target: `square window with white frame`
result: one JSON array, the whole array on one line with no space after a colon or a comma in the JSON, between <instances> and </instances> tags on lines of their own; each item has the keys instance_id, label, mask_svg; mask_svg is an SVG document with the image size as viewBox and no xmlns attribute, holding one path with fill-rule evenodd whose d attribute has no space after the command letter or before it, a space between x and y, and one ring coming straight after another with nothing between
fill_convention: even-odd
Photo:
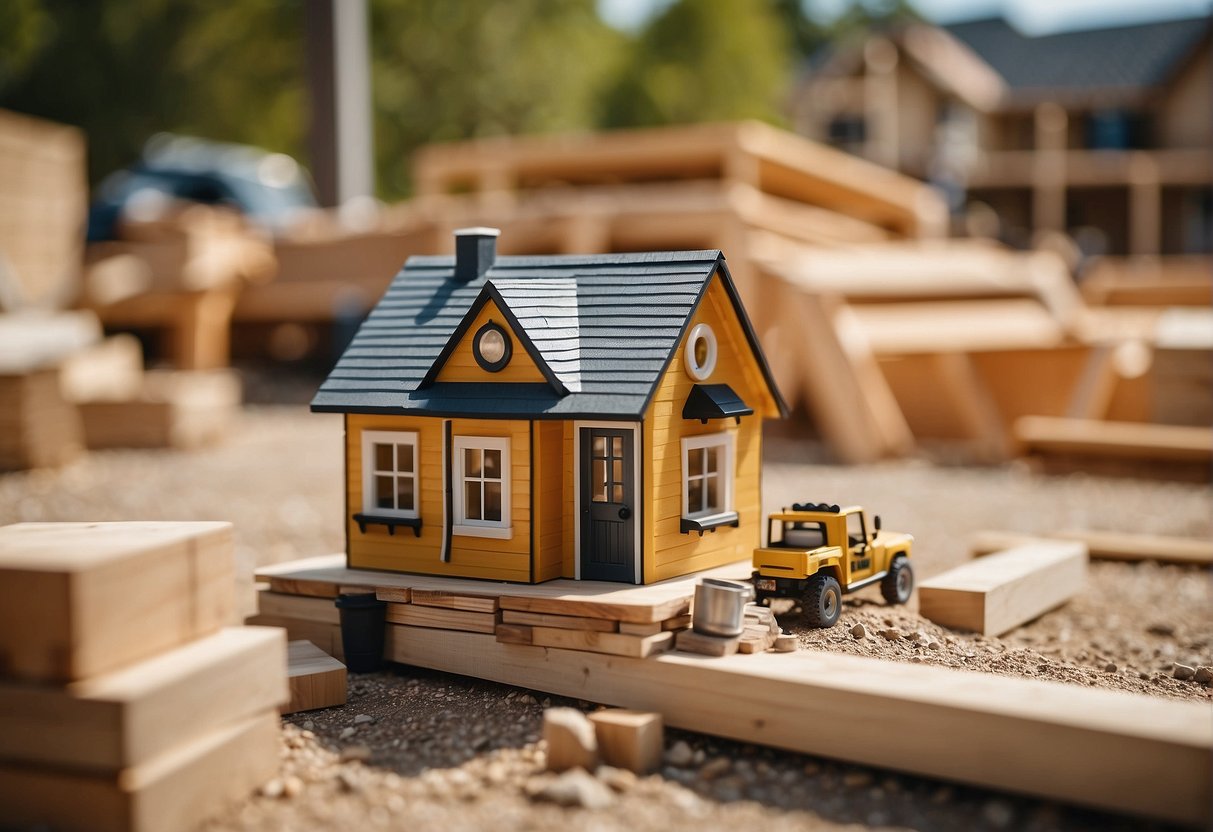
<instances>
[{"instance_id":1,"label":"square window with white frame","mask_svg":"<svg viewBox=\"0 0 1213 832\"><path fill-rule=\"evenodd\" d=\"M682 438L683 486L683 514L685 518L697 520L733 512L734 460L734 437L730 432Z\"/></svg>"},{"instance_id":2,"label":"square window with white frame","mask_svg":"<svg viewBox=\"0 0 1213 832\"><path fill-rule=\"evenodd\" d=\"M460 535L503 538L509 538L512 534L510 510L510 439L505 437L488 437L456 436L453 440L453 475L455 479L452 490L454 501L453 532Z\"/></svg>"},{"instance_id":3,"label":"square window with white frame","mask_svg":"<svg viewBox=\"0 0 1213 832\"><path fill-rule=\"evenodd\" d=\"M364 431L362 435L363 514L404 518L418 518L418 433L410 431Z\"/></svg>"}]
</instances>

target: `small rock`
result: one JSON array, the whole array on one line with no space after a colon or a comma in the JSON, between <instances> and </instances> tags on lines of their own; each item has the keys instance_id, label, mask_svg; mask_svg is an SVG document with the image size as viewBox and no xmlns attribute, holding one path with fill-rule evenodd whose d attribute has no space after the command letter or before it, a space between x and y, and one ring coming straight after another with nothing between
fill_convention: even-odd
<instances>
[{"instance_id":1,"label":"small rock","mask_svg":"<svg viewBox=\"0 0 1213 832\"><path fill-rule=\"evenodd\" d=\"M873 777L871 773L866 771L849 771L844 774L842 778L843 785L848 788L861 788L869 786L873 783Z\"/></svg>"},{"instance_id":2,"label":"small rock","mask_svg":"<svg viewBox=\"0 0 1213 832\"><path fill-rule=\"evenodd\" d=\"M679 740L672 747L667 750L663 756L664 762L669 765L679 768L686 768L692 764L694 753L690 746L683 740Z\"/></svg>"},{"instance_id":3,"label":"small rock","mask_svg":"<svg viewBox=\"0 0 1213 832\"><path fill-rule=\"evenodd\" d=\"M1151 623L1147 628L1147 632L1159 636L1173 636L1175 630L1174 626L1168 623L1162 622Z\"/></svg>"},{"instance_id":4,"label":"small rock","mask_svg":"<svg viewBox=\"0 0 1213 832\"><path fill-rule=\"evenodd\" d=\"M283 795L286 797L295 797L302 793L304 789L304 783L299 777L293 776L289 776L283 782Z\"/></svg>"},{"instance_id":5,"label":"small rock","mask_svg":"<svg viewBox=\"0 0 1213 832\"><path fill-rule=\"evenodd\" d=\"M933 805L944 805L951 802L955 793L953 787L944 785L936 789L932 794L930 800Z\"/></svg>"},{"instance_id":6,"label":"small rock","mask_svg":"<svg viewBox=\"0 0 1213 832\"><path fill-rule=\"evenodd\" d=\"M339 739L343 740L348 739L354 736L356 732L356 729L352 727L347 727L339 734Z\"/></svg>"},{"instance_id":7,"label":"small rock","mask_svg":"<svg viewBox=\"0 0 1213 832\"><path fill-rule=\"evenodd\" d=\"M942 644L938 641L930 641L927 645L927 649L937 651L942 649Z\"/></svg>"},{"instance_id":8,"label":"small rock","mask_svg":"<svg viewBox=\"0 0 1213 832\"><path fill-rule=\"evenodd\" d=\"M802 769L805 776L812 777L816 776L821 773L821 767L818 763L812 762L807 762Z\"/></svg>"},{"instance_id":9,"label":"small rock","mask_svg":"<svg viewBox=\"0 0 1213 832\"><path fill-rule=\"evenodd\" d=\"M888 641L896 641L902 638L900 631L894 628L888 628L881 631L880 635Z\"/></svg>"},{"instance_id":10,"label":"small rock","mask_svg":"<svg viewBox=\"0 0 1213 832\"><path fill-rule=\"evenodd\" d=\"M989 801L983 806L982 814L988 823L996 828L1002 829L1009 828L1015 819L1014 808L1004 800L995 799Z\"/></svg>"},{"instance_id":11,"label":"small rock","mask_svg":"<svg viewBox=\"0 0 1213 832\"><path fill-rule=\"evenodd\" d=\"M354 717L353 723L356 725L375 723L375 718L366 714L359 714Z\"/></svg>"},{"instance_id":12,"label":"small rock","mask_svg":"<svg viewBox=\"0 0 1213 832\"><path fill-rule=\"evenodd\" d=\"M1173 677L1179 680L1188 680L1193 678L1196 673L1196 669L1190 666L1178 663L1174 663L1173 668Z\"/></svg>"},{"instance_id":13,"label":"small rock","mask_svg":"<svg viewBox=\"0 0 1213 832\"><path fill-rule=\"evenodd\" d=\"M909 663L922 663L922 659L919 655L914 655L909 658Z\"/></svg>"},{"instance_id":14,"label":"small rock","mask_svg":"<svg viewBox=\"0 0 1213 832\"><path fill-rule=\"evenodd\" d=\"M356 761L363 762L369 760L372 755L372 751L368 746L360 744L356 744L345 747L341 750L340 759L344 762Z\"/></svg>"},{"instance_id":15,"label":"small rock","mask_svg":"<svg viewBox=\"0 0 1213 832\"><path fill-rule=\"evenodd\" d=\"M284 791L284 784L282 780L278 778L274 778L262 786L261 791L262 796L272 799L280 798Z\"/></svg>"},{"instance_id":16,"label":"small rock","mask_svg":"<svg viewBox=\"0 0 1213 832\"><path fill-rule=\"evenodd\" d=\"M923 634L917 631L915 631L908 634L906 638L911 641L916 642L923 638Z\"/></svg>"},{"instance_id":17,"label":"small rock","mask_svg":"<svg viewBox=\"0 0 1213 832\"><path fill-rule=\"evenodd\" d=\"M577 767L590 771L596 770L598 762L598 747L594 725L581 711L571 708L551 708L544 712L544 736L547 746L547 768L552 771L561 772Z\"/></svg>"},{"instance_id":18,"label":"small rock","mask_svg":"<svg viewBox=\"0 0 1213 832\"><path fill-rule=\"evenodd\" d=\"M1213 668L1205 666L1201 666L1196 669L1193 677L1195 681L1206 685L1213 681Z\"/></svg>"},{"instance_id":19,"label":"small rock","mask_svg":"<svg viewBox=\"0 0 1213 832\"><path fill-rule=\"evenodd\" d=\"M573 768L550 781L534 795L536 799L550 802L567 807L580 807L592 810L604 809L614 805L616 798L610 788L580 768Z\"/></svg>"},{"instance_id":20,"label":"small rock","mask_svg":"<svg viewBox=\"0 0 1213 832\"><path fill-rule=\"evenodd\" d=\"M310 731L314 729L314 724L310 719L302 724L302 728L306 731Z\"/></svg>"},{"instance_id":21,"label":"small rock","mask_svg":"<svg viewBox=\"0 0 1213 832\"><path fill-rule=\"evenodd\" d=\"M862 622L854 624L850 631L851 635L857 640L865 639L868 635L868 631Z\"/></svg>"},{"instance_id":22,"label":"small rock","mask_svg":"<svg viewBox=\"0 0 1213 832\"><path fill-rule=\"evenodd\" d=\"M706 780L713 780L723 775L729 771L732 765L730 760L725 757L715 757L703 765L699 770L699 776Z\"/></svg>"},{"instance_id":23,"label":"small rock","mask_svg":"<svg viewBox=\"0 0 1213 832\"><path fill-rule=\"evenodd\" d=\"M600 766L594 774L598 779L617 793L622 793L630 790L636 785L638 777L631 771L610 766Z\"/></svg>"},{"instance_id":24,"label":"small rock","mask_svg":"<svg viewBox=\"0 0 1213 832\"><path fill-rule=\"evenodd\" d=\"M1104 669L1105 673L1114 673L1118 672L1118 666L1114 663L1108 662L1110 663L1105 664Z\"/></svg>"},{"instance_id":25,"label":"small rock","mask_svg":"<svg viewBox=\"0 0 1213 832\"><path fill-rule=\"evenodd\" d=\"M349 792L355 792L360 791L361 785L356 776L351 772L347 770L343 770L338 773L338 781L342 790Z\"/></svg>"}]
</instances>

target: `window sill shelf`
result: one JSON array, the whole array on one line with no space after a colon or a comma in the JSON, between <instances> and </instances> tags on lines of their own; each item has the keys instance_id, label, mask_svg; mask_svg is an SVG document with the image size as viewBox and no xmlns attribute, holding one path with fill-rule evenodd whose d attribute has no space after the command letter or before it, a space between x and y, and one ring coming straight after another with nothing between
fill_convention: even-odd
<instances>
[{"instance_id":1,"label":"window sill shelf","mask_svg":"<svg viewBox=\"0 0 1213 832\"><path fill-rule=\"evenodd\" d=\"M693 519L683 517L680 522L680 533L698 532L701 537L705 531L715 532L717 528L726 526L733 527L739 527L739 515L735 512L727 512L707 517Z\"/></svg>"},{"instance_id":2,"label":"window sill shelf","mask_svg":"<svg viewBox=\"0 0 1213 832\"><path fill-rule=\"evenodd\" d=\"M490 527L466 525L456 523L452 527L452 535L457 536L476 537L498 539L512 539L512 526L506 527Z\"/></svg>"},{"instance_id":3,"label":"window sill shelf","mask_svg":"<svg viewBox=\"0 0 1213 832\"><path fill-rule=\"evenodd\" d=\"M361 533L365 534L368 526L373 525L381 525L386 526L390 535L394 536L397 527L402 526L412 528L416 537L420 537L422 526L421 518L408 518L359 513L355 513L352 518L358 525Z\"/></svg>"}]
</instances>

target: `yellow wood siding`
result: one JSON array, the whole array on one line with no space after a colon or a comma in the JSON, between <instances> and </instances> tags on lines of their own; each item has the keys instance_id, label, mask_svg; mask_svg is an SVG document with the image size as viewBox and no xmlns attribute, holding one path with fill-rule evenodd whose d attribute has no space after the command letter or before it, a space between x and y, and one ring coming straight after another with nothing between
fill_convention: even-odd
<instances>
[{"instance_id":1,"label":"yellow wood siding","mask_svg":"<svg viewBox=\"0 0 1213 832\"><path fill-rule=\"evenodd\" d=\"M665 373L644 420L642 461L645 502L642 541L644 550L643 577L645 584L748 558L761 539L761 445L763 416L777 416L777 408L718 276L713 276L705 297L687 330L702 322L710 325L716 335L719 350L716 367L710 378L698 383L687 374L683 360L684 338ZM685 437L730 432L734 442L734 508L739 514L740 527L721 527L703 534L680 532L683 481L681 440ZM682 408L694 383L730 385L756 412L742 419L739 426L732 420L714 420L706 424L681 418Z\"/></svg>"},{"instance_id":2,"label":"yellow wood siding","mask_svg":"<svg viewBox=\"0 0 1213 832\"><path fill-rule=\"evenodd\" d=\"M578 486L575 480L576 431L572 422L562 422L563 472L563 552L561 578L576 578L576 555L577 551L575 511L576 513L575 490Z\"/></svg>"},{"instance_id":3,"label":"yellow wood siding","mask_svg":"<svg viewBox=\"0 0 1213 832\"><path fill-rule=\"evenodd\" d=\"M348 550L351 567L527 582L531 580L530 558L532 540L530 454L530 422L522 421L452 419L452 436L509 437L512 538L500 539L453 535L450 562L441 561L444 518L443 449L443 419L427 417L351 414L347 417L346 443L348 504L351 517L347 517ZM418 492L422 531L420 537L415 537L412 529L401 527L392 536L384 526L370 525L363 534L351 514L362 511L362 432L366 430L406 430L418 433Z\"/></svg>"},{"instance_id":4,"label":"yellow wood siding","mask_svg":"<svg viewBox=\"0 0 1213 832\"><path fill-rule=\"evenodd\" d=\"M562 422L554 421L533 422L535 439L535 508L534 523L535 581L544 581L561 577L564 569L565 535L564 431Z\"/></svg>"},{"instance_id":5,"label":"yellow wood siding","mask_svg":"<svg viewBox=\"0 0 1213 832\"><path fill-rule=\"evenodd\" d=\"M436 380L442 382L546 382L545 378L520 341L519 337L511 328L495 303L488 301L440 370ZM498 372L490 373L481 368L475 359L472 347L475 335L484 324L494 321L510 334L512 342L512 356L510 362Z\"/></svg>"}]
</instances>

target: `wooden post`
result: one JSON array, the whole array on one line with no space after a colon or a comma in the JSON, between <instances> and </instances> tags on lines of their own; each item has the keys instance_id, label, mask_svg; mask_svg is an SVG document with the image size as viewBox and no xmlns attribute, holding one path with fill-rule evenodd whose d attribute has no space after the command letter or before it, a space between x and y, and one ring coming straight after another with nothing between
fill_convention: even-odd
<instances>
[{"instance_id":1,"label":"wooden post","mask_svg":"<svg viewBox=\"0 0 1213 832\"><path fill-rule=\"evenodd\" d=\"M1153 156L1145 152L1136 152L1129 159L1129 254L1139 257L1153 257L1159 255L1161 248L1161 191L1157 164Z\"/></svg>"},{"instance_id":2,"label":"wooden post","mask_svg":"<svg viewBox=\"0 0 1213 832\"><path fill-rule=\"evenodd\" d=\"M897 48L889 41L883 38L868 40L863 49L865 68L863 91L865 131L864 155L871 160L895 170L899 167L899 141L897 72L898 56Z\"/></svg>"},{"instance_id":3,"label":"wooden post","mask_svg":"<svg viewBox=\"0 0 1213 832\"><path fill-rule=\"evenodd\" d=\"M1034 231L1066 231L1065 215L1067 114L1063 108L1051 101L1038 106L1035 111L1035 154L1033 158L1033 192L1032 219Z\"/></svg>"}]
</instances>

